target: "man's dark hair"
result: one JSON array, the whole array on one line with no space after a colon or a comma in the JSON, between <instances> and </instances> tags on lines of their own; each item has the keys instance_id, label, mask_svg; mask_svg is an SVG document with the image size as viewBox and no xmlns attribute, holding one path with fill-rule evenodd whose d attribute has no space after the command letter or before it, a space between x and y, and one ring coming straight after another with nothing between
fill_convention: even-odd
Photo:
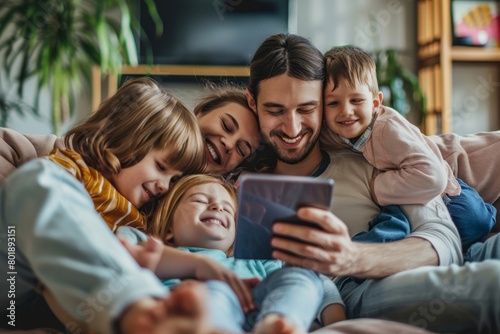
<instances>
[{"instance_id":1,"label":"man's dark hair","mask_svg":"<svg viewBox=\"0 0 500 334\"><path fill-rule=\"evenodd\" d=\"M248 88L255 98L257 98L258 90L258 86L261 81L280 75L286 74L291 77L306 81L325 80L325 71L324 58L321 52L315 47L311 43L308 39L294 34L277 34L269 37L262 43L255 53L251 61L250 68L250 76Z\"/></svg>"}]
</instances>

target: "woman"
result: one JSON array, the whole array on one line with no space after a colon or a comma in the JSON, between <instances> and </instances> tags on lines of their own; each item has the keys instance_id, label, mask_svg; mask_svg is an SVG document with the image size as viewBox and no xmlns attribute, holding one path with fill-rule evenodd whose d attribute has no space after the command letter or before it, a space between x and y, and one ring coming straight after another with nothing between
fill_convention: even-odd
<instances>
[{"instance_id":1,"label":"woman","mask_svg":"<svg viewBox=\"0 0 500 334\"><path fill-rule=\"evenodd\" d=\"M254 156L260 145L260 140L258 122L255 113L248 107L244 88L228 85L211 86L208 94L200 100L194 110L196 116L205 140L207 161L207 171L209 172L225 174L234 171L244 161Z\"/></svg>"},{"instance_id":2,"label":"woman","mask_svg":"<svg viewBox=\"0 0 500 334\"><path fill-rule=\"evenodd\" d=\"M221 86L210 86L209 91L197 104L194 111L199 123L205 141L207 161L207 172L226 174L236 169L243 162L252 158L260 146L260 141L258 123L255 115L252 110L248 107L244 89L236 86L223 85ZM0 185L8 175L25 162L38 157L47 155L54 148L64 148L63 140L53 135L24 135L7 128L0 128Z\"/></svg>"}]
</instances>

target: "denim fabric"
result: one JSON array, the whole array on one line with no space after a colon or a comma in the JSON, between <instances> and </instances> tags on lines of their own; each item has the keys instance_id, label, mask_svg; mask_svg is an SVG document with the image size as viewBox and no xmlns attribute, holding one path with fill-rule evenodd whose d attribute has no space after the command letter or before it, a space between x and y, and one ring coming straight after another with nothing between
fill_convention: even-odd
<instances>
[{"instance_id":1,"label":"denim fabric","mask_svg":"<svg viewBox=\"0 0 500 334\"><path fill-rule=\"evenodd\" d=\"M477 242L470 246L468 250L464 256L464 261L471 262L480 262L489 259L500 259L500 234L498 233L487 239L485 242Z\"/></svg>"},{"instance_id":2,"label":"denim fabric","mask_svg":"<svg viewBox=\"0 0 500 334\"><path fill-rule=\"evenodd\" d=\"M423 328L432 331L443 333L500 333L500 327L500 260L493 259L480 262L469 262L463 265L453 265L440 267L428 266L401 272L397 274L381 279L368 279L359 284L351 279L346 280L340 292L345 304L348 318L376 318L396 321Z\"/></svg>"},{"instance_id":3,"label":"denim fabric","mask_svg":"<svg viewBox=\"0 0 500 334\"><path fill-rule=\"evenodd\" d=\"M352 240L360 242L366 242L381 243L399 240L405 238L410 232L410 223L398 205L391 205L382 207L380 213L375 216L368 224L369 228L369 232L361 232L353 236Z\"/></svg>"},{"instance_id":4,"label":"denim fabric","mask_svg":"<svg viewBox=\"0 0 500 334\"><path fill-rule=\"evenodd\" d=\"M488 234L496 222L496 208L492 205L485 202L476 191L461 180L462 179L456 178L462 188L460 196L448 196L449 201L445 199L449 213L459 232L463 247L465 253L474 242L479 241Z\"/></svg>"},{"instance_id":5,"label":"denim fabric","mask_svg":"<svg viewBox=\"0 0 500 334\"><path fill-rule=\"evenodd\" d=\"M457 178L462 190L460 196L445 196L444 201L460 236L464 252L465 254L471 245L485 237L496 223L496 210L494 206L488 203L485 203L476 191L461 180ZM410 224L405 215L397 205L390 205L381 208L380 213L375 216L369 223L369 231L359 233L353 237L353 241L366 242L386 242L398 240L405 238L410 232Z\"/></svg>"},{"instance_id":6,"label":"denim fabric","mask_svg":"<svg viewBox=\"0 0 500 334\"><path fill-rule=\"evenodd\" d=\"M274 271L255 287L252 292L256 309L245 316L236 296L232 290L226 283L218 281L211 281L205 282L211 294L209 299L212 323L215 328L233 333L241 333L245 331L251 331L255 324L267 314L275 313L284 315L307 331L314 319L323 297L323 283L318 274L306 269L295 267L287 267Z\"/></svg>"}]
</instances>

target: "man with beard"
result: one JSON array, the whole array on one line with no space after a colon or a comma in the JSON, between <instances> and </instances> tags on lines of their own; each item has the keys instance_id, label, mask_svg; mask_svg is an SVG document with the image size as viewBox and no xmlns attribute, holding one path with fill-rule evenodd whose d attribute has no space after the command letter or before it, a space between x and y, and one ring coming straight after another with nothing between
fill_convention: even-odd
<instances>
[{"instance_id":1,"label":"man with beard","mask_svg":"<svg viewBox=\"0 0 500 334\"><path fill-rule=\"evenodd\" d=\"M292 265L302 266L335 277L346 306L348 318L382 318L402 322L440 332L498 332L500 328L500 290L498 284L500 280L500 261L485 259L498 257L499 238L490 238L472 262L464 264L458 233L441 198L436 198L425 205L405 205L401 207L411 224L412 232L405 239L387 243L363 243L351 241L352 236L368 228L367 222L381 210L372 200L370 192L370 181L377 172L361 155L348 151L321 151L318 140L322 122L323 104L324 61L321 52L300 36L279 34L267 38L257 50L250 65L250 79L247 97L250 106L258 116L262 137L278 158L272 172L279 174L310 176L335 179L335 184L333 213L315 208L303 208L298 211L299 218L317 224L320 229L282 223L274 225L273 256Z\"/></svg>"}]
</instances>

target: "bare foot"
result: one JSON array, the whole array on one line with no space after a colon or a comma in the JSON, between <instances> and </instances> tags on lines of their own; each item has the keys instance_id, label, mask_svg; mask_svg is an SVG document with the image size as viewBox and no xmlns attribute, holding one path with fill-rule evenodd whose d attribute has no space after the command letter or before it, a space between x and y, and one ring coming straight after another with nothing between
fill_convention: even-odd
<instances>
[{"instance_id":1,"label":"bare foot","mask_svg":"<svg viewBox=\"0 0 500 334\"><path fill-rule=\"evenodd\" d=\"M204 301L207 297L207 292L202 284L189 284L172 290L169 296L163 299L157 299L149 298L138 301L126 310L120 320L121 333L126 334L151 334L155 333L170 334L201 334L216 333L210 327L208 323L208 316Z\"/></svg>"},{"instance_id":2,"label":"bare foot","mask_svg":"<svg viewBox=\"0 0 500 334\"><path fill-rule=\"evenodd\" d=\"M268 314L255 325L254 329L254 333L259 334L306 334L307 332L299 326L295 324L290 321L284 316L277 314Z\"/></svg>"}]
</instances>

